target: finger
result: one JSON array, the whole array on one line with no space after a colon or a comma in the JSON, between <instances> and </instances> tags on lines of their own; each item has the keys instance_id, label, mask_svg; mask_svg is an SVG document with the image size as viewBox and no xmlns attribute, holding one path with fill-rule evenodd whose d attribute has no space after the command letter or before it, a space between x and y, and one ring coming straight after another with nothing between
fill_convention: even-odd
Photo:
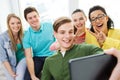
<instances>
[{"instance_id":1,"label":"finger","mask_svg":"<svg viewBox=\"0 0 120 80\"><path fill-rule=\"evenodd\" d=\"M105 40L106 39L106 35L101 31L99 34L99 38Z\"/></svg>"},{"instance_id":2,"label":"finger","mask_svg":"<svg viewBox=\"0 0 120 80\"><path fill-rule=\"evenodd\" d=\"M79 32L78 28L75 34L75 36L77 36Z\"/></svg>"},{"instance_id":3,"label":"finger","mask_svg":"<svg viewBox=\"0 0 120 80\"><path fill-rule=\"evenodd\" d=\"M101 31L97 30L94 26L93 28L96 34L99 34L100 32Z\"/></svg>"},{"instance_id":4,"label":"finger","mask_svg":"<svg viewBox=\"0 0 120 80\"><path fill-rule=\"evenodd\" d=\"M79 35L80 32L81 34L82 30L81 29L77 29L76 33L75 34L76 36Z\"/></svg>"},{"instance_id":5,"label":"finger","mask_svg":"<svg viewBox=\"0 0 120 80\"><path fill-rule=\"evenodd\" d=\"M97 39L97 34L93 32L88 29L87 29L89 33L96 37Z\"/></svg>"}]
</instances>

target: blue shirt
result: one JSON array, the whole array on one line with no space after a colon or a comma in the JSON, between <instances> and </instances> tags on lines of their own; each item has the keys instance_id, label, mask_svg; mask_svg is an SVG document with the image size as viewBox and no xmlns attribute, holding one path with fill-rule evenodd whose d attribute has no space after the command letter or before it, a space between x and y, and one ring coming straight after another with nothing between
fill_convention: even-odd
<instances>
[{"instance_id":1,"label":"blue shirt","mask_svg":"<svg viewBox=\"0 0 120 80\"><path fill-rule=\"evenodd\" d=\"M17 61L18 62L21 60L25 57L24 52L22 45L22 44L19 43L16 45L17 47L16 55Z\"/></svg>"},{"instance_id":2,"label":"blue shirt","mask_svg":"<svg viewBox=\"0 0 120 80\"><path fill-rule=\"evenodd\" d=\"M8 61L10 64L13 70L15 71L17 63L15 52L12 48L12 43L10 39L9 35L7 31L3 32L5 33L0 34L0 60L1 62Z\"/></svg>"},{"instance_id":3,"label":"blue shirt","mask_svg":"<svg viewBox=\"0 0 120 80\"><path fill-rule=\"evenodd\" d=\"M29 27L29 28L25 33L23 40L23 45L24 49L28 48L32 48L33 54L33 56L42 57L44 57L49 56L53 54L52 50L51 52L49 48L51 44L55 41L55 39L53 35L53 28L52 24L48 23L41 23L40 28L38 31L33 30L32 27Z\"/></svg>"}]
</instances>

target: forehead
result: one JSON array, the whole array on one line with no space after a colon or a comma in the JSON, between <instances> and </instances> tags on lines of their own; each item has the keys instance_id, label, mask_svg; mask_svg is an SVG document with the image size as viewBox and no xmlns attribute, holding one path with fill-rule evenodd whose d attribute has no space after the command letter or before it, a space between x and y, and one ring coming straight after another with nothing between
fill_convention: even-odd
<instances>
[{"instance_id":1,"label":"forehead","mask_svg":"<svg viewBox=\"0 0 120 80\"><path fill-rule=\"evenodd\" d=\"M86 16L82 13L84 12L77 12L73 14L72 13L72 18L84 17Z\"/></svg>"},{"instance_id":2,"label":"forehead","mask_svg":"<svg viewBox=\"0 0 120 80\"><path fill-rule=\"evenodd\" d=\"M19 19L15 17L11 17L9 21L10 22L21 21Z\"/></svg>"},{"instance_id":3,"label":"forehead","mask_svg":"<svg viewBox=\"0 0 120 80\"><path fill-rule=\"evenodd\" d=\"M38 13L34 11L33 11L29 13L28 12L27 17L32 17L36 15L38 15Z\"/></svg>"},{"instance_id":4,"label":"forehead","mask_svg":"<svg viewBox=\"0 0 120 80\"><path fill-rule=\"evenodd\" d=\"M58 31L64 30L65 31L71 30L72 29L73 31L74 27L72 23L73 22L70 22L68 23L62 24L58 29Z\"/></svg>"},{"instance_id":5,"label":"forehead","mask_svg":"<svg viewBox=\"0 0 120 80\"><path fill-rule=\"evenodd\" d=\"M96 10L92 12L91 11L90 17L93 18L91 17L96 17L101 14L105 14L100 10Z\"/></svg>"}]
</instances>

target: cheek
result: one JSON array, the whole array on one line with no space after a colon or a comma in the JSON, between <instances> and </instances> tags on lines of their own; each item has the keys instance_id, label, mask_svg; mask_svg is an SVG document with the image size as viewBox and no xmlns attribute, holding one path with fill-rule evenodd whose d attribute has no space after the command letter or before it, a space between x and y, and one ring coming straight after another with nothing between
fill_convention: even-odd
<instances>
[{"instance_id":1,"label":"cheek","mask_svg":"<svg viewBox=\"0 0 120 80\"><path fill-rule=\"evenodd\" d=\"M93 25L96 23L90 22L92 26Z\"/></svg>"},{"instance_id":2,"label":"cheek","mask_svg":"<svg viewBox=\"0 0 120 80\"><path fill-rule=\"evenodd\" d=\"M77 25L77 22L74 22L74 25Z\"/></svg>"},{"instance_id":3,"label":"cheek","mask_svg":"<svg viewBox=\"0 0 120 80\"><path fill-rule=\"evenodd\" d=\"M13 25L9 25L11 30L12 28L13 30Z\"/></svg>"}]
</instances>

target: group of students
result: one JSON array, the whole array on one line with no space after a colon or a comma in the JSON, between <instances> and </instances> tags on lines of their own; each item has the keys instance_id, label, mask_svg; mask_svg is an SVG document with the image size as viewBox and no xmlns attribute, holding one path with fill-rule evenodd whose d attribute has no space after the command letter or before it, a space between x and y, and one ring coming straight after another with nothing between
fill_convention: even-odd
<instances>
[{"instance_id":1,"label":"group of students","mask_svg":"<svg viewBox=\"0 0 120 80\"><path fill-rule=\"evenodd\" d=\"M40 17L38 12L37 11L34 7L27 7L24 11L24 16L26 20L30 25L29 29L27 31L23 32L22 25L20 18L14 14L10 14L7 16L7 20L8 30L1 34L0 37L0 61L3 63L4 67L5 77L6 75L7 80L35 80L39 79L40 74L44 63L45 58L53 54L54 51L50 51L49 48L49 47L55 40L55 39L52 33L53 33L53 27L51 23L46 23L48 22L42 23L42 22L40 23L39 17Z\"/></svg>"},{"instance_id":2,"label":"group of students","mask_svg":"<svg viewBox=\"0 0 120 80\"><path fill-rule=\"evenodd\" d=\"M91 23L91 27L89 30L85 25L85 23L87 19L84 12L83 11L79 9L75 10L72 14L72 21L70 18L66 17L61 17L56 20L53 24L46 22L40 22L40 17L38 11L33 7L27 7L24 11L24 17L26 20L30 25L29 29L27 31L23 32L22 25L20 18L14 14L9 14L7 18L7 22L8 30L1 34L0 37L0 61L3 63L4 67L5 77L6 75L7 80L70 80L70 76L68 62L71 59L95 54L99 54L104 52L107 54L115 56L117 58L118 62L111 75L110 80L119 80L120 78L120 71L119 73L120 67L120 52L118 51L120 48L120 36L119 38L120 31L115 29L114 30L114 26L113 22L107 14L104 8L100 6L96 6L92 7L89 12L89 19ZM87 43L89 44L84 44L83 42ZM57 51L52 51L52 50L56 50ZM109 49L107 50L104 49Z\"/></svg>"}]
</instances>

